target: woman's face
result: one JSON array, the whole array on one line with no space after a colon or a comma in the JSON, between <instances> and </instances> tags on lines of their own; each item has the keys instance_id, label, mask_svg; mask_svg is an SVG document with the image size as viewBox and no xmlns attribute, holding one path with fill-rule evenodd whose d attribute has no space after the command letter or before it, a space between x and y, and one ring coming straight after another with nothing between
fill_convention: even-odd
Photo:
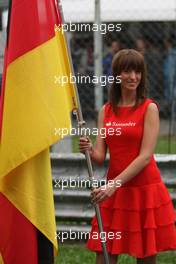
<instances>
[{"instance_id":1,"label":"woman's face","mask_svg":"<svg viewBox=\"0 0 176 264\"><path fill-rule=\"evenodd\" d=\"M137 72L134 70L131 70L127 71L122 71L120 75L121 77L121 85L122 89L127 89L133 91L131 90L136 90L139 84L140 84L141 78L141 72Z\"/></svg>"}]
</instances>

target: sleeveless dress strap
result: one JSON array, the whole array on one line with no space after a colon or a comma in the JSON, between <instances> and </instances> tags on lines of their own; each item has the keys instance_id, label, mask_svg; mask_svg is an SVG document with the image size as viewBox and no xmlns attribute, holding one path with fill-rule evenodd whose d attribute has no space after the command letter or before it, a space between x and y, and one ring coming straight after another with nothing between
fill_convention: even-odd
<instances>
[{"instance_id":1,"label":"sleeveless dress strap","mask_svg":"<svg viewBox=\"0 0 176 264\"><path fill-rule=\"evenodd\" d=\"M156 105L158 109L158 111L160 111L158 103L154 100L149 98L147 98L144 104L144 113L145 113L150 103L152 103L156 104Z\"/></svg>"},{"instance_id":2,"label":"sleeveless dress strap","mask_svg":"<svg viewBox=\"0 0 176 264\"><path fill-rule=\"evenodd\" d=\"M104 105L103 109L104 107L104 125L106 123L106 119L112 114L111 107L110 103L108 102L105 104Z\"/></svg>"}]
</instances>

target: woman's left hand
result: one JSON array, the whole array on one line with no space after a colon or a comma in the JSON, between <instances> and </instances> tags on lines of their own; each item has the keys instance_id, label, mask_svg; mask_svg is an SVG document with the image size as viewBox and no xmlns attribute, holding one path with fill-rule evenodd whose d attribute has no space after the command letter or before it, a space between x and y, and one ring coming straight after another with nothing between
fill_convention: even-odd
<instances>
[{"instance_id":1,"label":"woman's left hand","mask_svg":"<svg viewBox=\"0 0 176 264\"><path fill-rule=\"evenodd\" d=\"M107 184L105 185L95 189L91 192L92 200L91 200L93 204L95 204L101 202L106 199L112 196L117 189L114 183L113 185L111 184Z\"/></svg>"}]
</instances>

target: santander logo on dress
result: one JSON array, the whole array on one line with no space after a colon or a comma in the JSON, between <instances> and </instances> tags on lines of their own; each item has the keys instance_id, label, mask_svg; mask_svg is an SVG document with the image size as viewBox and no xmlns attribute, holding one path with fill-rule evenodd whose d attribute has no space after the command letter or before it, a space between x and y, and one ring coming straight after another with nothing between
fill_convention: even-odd
<instances>
[{"instance_id":1,"label":"santander logo on dress","mask_svg":"<svg viewBox=\"0 0 176 264\"><path fill-rule=\"evenodd\" d=\"M123 122L120 123L113 121L112 122L110 121L106 123L106 126L110 127L109 126L124 127L135 127L136 126L136 122L132 122L132 121L121 123Z\"/></svg>"},{"instance_id":2,"label":"santander logo on dress","mask_svg":"<svg viewBox=\"0 0 176 264\"><path fill-rule=\"evenodd\" d=\"M121 136L124 131L124 128L126 132L126 128L132 128L136 126L136 122L129 121L127 122L120 122L112 121L108 121L108 123L107 121L105 125L106 127L106 131L109 136Z\"/></svg>"}]
</instances>

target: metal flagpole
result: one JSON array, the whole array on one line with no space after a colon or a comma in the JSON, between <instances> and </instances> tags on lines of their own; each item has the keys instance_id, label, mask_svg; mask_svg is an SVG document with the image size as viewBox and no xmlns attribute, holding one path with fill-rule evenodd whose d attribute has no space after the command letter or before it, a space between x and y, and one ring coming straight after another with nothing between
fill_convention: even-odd
<instances>
[{"instance_id":1,"label":"metal flagpole","mask_svg":"<svg viewBox=\"0 0 176 264\"><path fill-rule=\"evenodd\" d=\"M77 98L78 106L78 107L75 111L76 117L77 115L78 126L82 129L85 125L86 124L83 118L81 106L79 98L78 90L76 82L75 84L75 90ZM91 184L91 188L93 191L93 186L92 184L94 175L93 170L91 159L89 151L86 151L85 154L87 165L89 177ZM103 226L101 216L100 209L98 204L95 204L94 207L97 219L99 230L100 234L103 234ZM102 247L104 256L105 264L109 264L109 258L108 253L106 247L106 242L101 240ZM67 37L65 33L65 35L68 52L69 57L70 61L71 69L73 76L75 76L71 54L70 47L68 44ZM55 0L56 6L57 8L57 1L58 1L59 9L61 14L62 22L63 24L64 22L64 18L61 1L60 0Z\"/></svg>"}]
</instances>

